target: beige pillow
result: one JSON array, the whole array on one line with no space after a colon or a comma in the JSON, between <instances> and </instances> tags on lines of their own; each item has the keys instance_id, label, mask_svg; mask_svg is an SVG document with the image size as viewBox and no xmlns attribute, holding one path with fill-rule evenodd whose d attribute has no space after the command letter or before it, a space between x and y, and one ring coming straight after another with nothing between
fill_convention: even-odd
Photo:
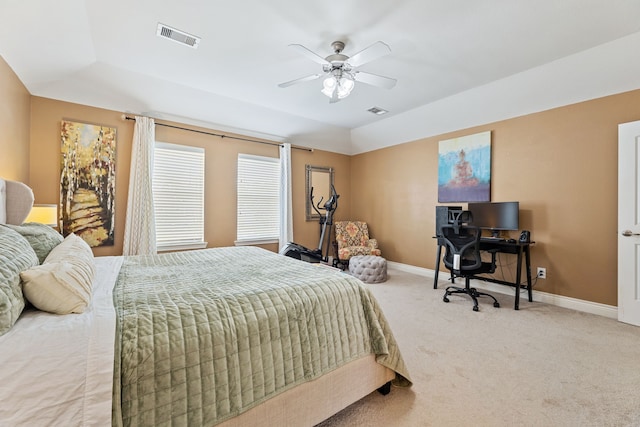
<instances>
[{"instance_id":1,"label":"beige pillow","mask_svg":"<svg viewBox=\"0 0 640 427\"><path fill-rule=\"evenodd\" d=\"M38 309L57 314L82 313L90 303L92 295L92 286L95 273L95 266L93 254L88 244L74 234L70 234L57 246L47 256L42 265L31 268L21 273L23 292L26 298Z\"/></svg>"}]
</instances>

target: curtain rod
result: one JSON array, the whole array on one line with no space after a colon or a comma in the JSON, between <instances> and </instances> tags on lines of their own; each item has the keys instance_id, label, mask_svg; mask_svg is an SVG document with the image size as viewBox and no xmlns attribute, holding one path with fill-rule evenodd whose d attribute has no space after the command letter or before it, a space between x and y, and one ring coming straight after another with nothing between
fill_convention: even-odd
<instances>
[{"instance_id":1,"label":"curtain rod","mask_svg":"<svg viewBox=\"0 0 640 427\"><path fill-rule=\"evenodd\" d=\"M283 146L282 144L273 142L263 141L245 138L229 136L223 134L219 134L211 132L202 131L168 124L156 122L154 118L154 123L159 126L162 126L182 130L203 134L220 137L221 138L226 138L269 145L279 146ZM291 148L311 152L314 150L310 148L294 146L292 144ZM135 121L135 117L130 117L123 114L123 118L126 120L131 120Z\"/></svg>"}]
</instances>

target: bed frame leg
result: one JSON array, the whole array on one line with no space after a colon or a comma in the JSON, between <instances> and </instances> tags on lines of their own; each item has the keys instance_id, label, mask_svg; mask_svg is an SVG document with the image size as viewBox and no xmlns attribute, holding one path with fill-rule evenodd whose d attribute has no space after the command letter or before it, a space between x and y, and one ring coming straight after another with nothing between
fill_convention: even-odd
<instances>
[{"instance_id":1,"label":"bed frame leg","mask_svg":"<svg viewBox=\"0 0 640 427\"><path fill-rule=\"evenodd\" d=\"M390 381L385 384L377 389L377 390L380 394L385 395L389 394L391 390L391 381Z\"/></svg>"}]
</instances>

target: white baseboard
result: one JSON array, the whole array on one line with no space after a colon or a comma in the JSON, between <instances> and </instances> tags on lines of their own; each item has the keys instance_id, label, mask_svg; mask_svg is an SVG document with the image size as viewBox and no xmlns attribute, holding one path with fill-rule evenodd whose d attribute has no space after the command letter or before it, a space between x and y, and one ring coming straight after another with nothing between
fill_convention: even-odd
<instances>
[{"instance_id":1,"label":"white baseboard","mask_svg":"<svg viewBox=\"0 0 640 427\"><path fill-rule=\"evenodd\" d=\"M534 301L541 302L579 311L598 315L614 319L618 318L617 307L599 303L533 290L532 295ZM410 273L430 278L434 278L435 274L435 270L389 261L387 261L388 268ZM475 286L486 290L492 292L510 295L514 295L513 288L507 286L481 281L473 281ZM526 291L521 294L520 298L525 304L527 301ZM439 272L448 276L448 270ZM428 286L432 286L432 281Z\"/></svg>"}]
</instances>

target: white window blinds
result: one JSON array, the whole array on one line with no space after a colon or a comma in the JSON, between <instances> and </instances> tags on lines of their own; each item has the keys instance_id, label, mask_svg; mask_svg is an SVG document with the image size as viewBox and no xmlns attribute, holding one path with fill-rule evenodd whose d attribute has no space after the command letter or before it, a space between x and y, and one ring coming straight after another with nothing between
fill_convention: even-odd
<instances>
[{"instance_id":1,"label":"white window blinds","mask_svg":"<svg viewBox=\"0 0 640 427\"><path fill-rule=\"evenodd\" d=\"M156 142L154 159L153 188L154 205L156 218L156 234L158 250L187 249L207 247L204 238L204 153L203 148Z\"/></svg>"},{"instance_id":2,"label":"white window blinds","mask_svg":"<svg viewBox=\"0 0 640 427\"><path fill-rule=\"evenodd\" d=\"M280 174L279 159L275 158L238 154L237 188L237 244L253 244L277 242L279 237L279 196Z\"/></svg>"}]
</instances>

